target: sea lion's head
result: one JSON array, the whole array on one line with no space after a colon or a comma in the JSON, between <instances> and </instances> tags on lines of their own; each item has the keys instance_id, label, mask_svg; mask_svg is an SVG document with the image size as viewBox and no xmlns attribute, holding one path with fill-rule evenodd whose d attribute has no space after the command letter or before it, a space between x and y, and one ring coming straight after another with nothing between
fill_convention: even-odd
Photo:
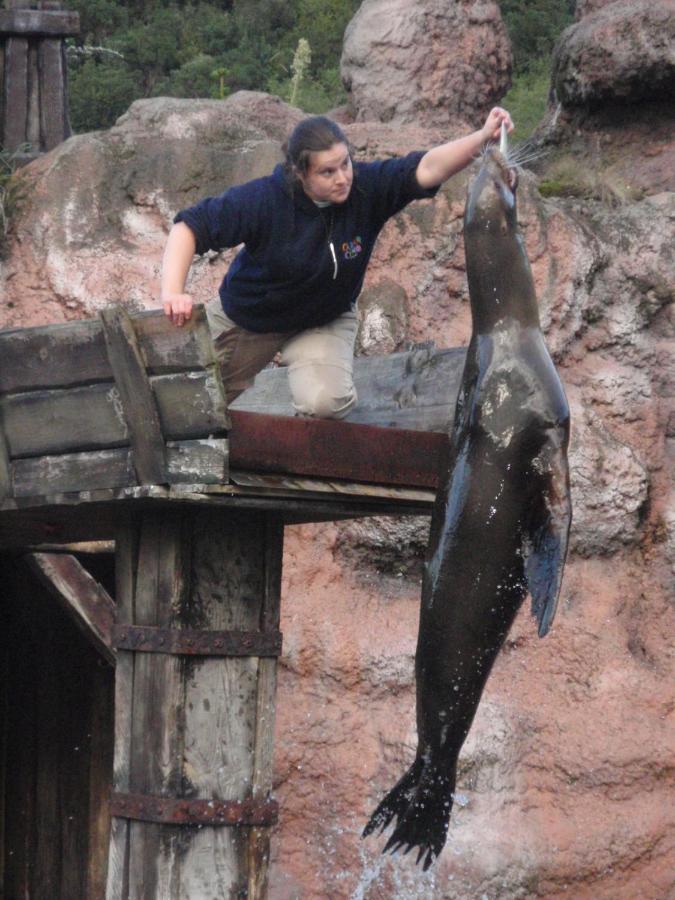
<instances>
[{"instance_id":1,"label":"sea lion's head","mask_svg":"<svg viewBox=\"0 0 675 900\"><path fill-rule=\"evenodd\" d=\"M505 235L514 233L517 224L516 215L516 202L517 176L516 169L509 166L506 159L496 146L490 146L484 151L481 168L469 188L464 223L465 231L484 233L491 235Z\"/></svg>"}]
</instances>

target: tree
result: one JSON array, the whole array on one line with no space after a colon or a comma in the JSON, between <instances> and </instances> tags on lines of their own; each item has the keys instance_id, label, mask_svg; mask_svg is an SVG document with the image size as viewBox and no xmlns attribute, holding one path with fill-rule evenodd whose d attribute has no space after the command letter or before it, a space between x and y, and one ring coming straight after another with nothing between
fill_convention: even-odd
<instances>
[{"instance_id":1,"label":"tree","mask_svg":"<svg viewBox=\"0 0 675 900\"><path fill-rule=\"evenodd\" d=\"M550 54L560 32L574 20L575 0L501 0L500 5L503 18L509 32L514 59L514 72L526 70L532 61L540 59Z\"/></svg>"},{"instance_id":2,"label":"tree","mask_svg":"<svg viewBox=\"0 0 675 900\"><path fill-rule=\"evenodd\" d=\"M133 100L138 99L142 94L132 72L123 63L102 61L91 58L84 60L70 77L70 113L73 129L77 132L84 132L109 127L125 112Z\"/></svg>"}]
</instances>

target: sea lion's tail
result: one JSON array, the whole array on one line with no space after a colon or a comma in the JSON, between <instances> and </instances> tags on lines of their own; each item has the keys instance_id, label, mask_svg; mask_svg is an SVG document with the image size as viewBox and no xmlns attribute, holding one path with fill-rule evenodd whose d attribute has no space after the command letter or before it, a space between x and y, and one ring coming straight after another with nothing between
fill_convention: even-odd
<instances>
[{"instance_id":1,"label":"sea lion's tail","mask_svg":"<svg viewBox=\"0 0 675 900\"><path fill-rule=\"evenodd\" d=\"M450 773L444 772L418 758L393 789L385 796L372 815L363 832L363 838L377 830L384 831L396 816L397 823L383 850L394 853L403 847L406 854L414 847L419 847L417 863L424 857L423 867L426 871L440 853L445 843L452 805L455 782L455 770Z\"/></svg>"}]
</instances>

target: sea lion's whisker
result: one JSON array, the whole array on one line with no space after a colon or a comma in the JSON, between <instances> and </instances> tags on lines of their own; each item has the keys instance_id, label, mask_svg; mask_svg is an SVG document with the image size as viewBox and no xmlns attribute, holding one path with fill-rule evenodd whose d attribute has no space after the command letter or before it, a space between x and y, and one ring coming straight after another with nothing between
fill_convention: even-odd
<instances>
[{"instance_id":1,"label":"sea lion's whisker","mask_svg":"<svg viewBox=\"0 0 675 900\"><path fill-rule=\"evenodd\" d=\"M532 144L526 143L516 148L508 155L507 160L508 165L512 167L518 167L547 155L549 151Z\"/></svg>"},{"instance_id":2,"label":"sea lion's whisker","mask_svg":"<svg viewBox=\"0 0 675 900\"><path fill-rule=\"evenodd\" d=\"M508 162L512 165L523 165L524 163L539 159L547 155L548 154L544 151L540 152L534 152L528 155L524 155Z\"/></svg>"}]
</instances>

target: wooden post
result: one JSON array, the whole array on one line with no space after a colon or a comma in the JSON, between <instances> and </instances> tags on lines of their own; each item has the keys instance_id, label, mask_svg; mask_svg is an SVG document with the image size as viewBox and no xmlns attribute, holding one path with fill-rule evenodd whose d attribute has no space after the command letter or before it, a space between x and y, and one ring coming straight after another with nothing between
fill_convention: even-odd
<instances>
[{"instance_id":1,"label":"wooden post","mask_svg":"<svg viewBox=\"0 0 675 900\"><path fill-rule=\"evenodd\" d=\"M4 59L4 76L0 101L0 146L12 152L21 151L25 144L30 144L29 151L18 155L30 158L51 149L67 138L71 132L68 114L67 89L67 77L64 38L79 33L79 14L62 10L62 4L53 0L9 0L7 9L0 9L0 59Z\"/></svg>"},{"instance_id":2,"label":"wooden post","mask_svg":"<svg viewBox=\"0 0 675 900\"><path fill-rule=\"evenodd\" d=\"M275 817L275 804L270 799L276 656L279 651L278 619L283 527L276 513L192 508L143 514L121 532L117 542L118 602L114 783L107 900L161 900L165 898L232 897L265 898L270 829Z\"/></svg>"}]
</instances>

